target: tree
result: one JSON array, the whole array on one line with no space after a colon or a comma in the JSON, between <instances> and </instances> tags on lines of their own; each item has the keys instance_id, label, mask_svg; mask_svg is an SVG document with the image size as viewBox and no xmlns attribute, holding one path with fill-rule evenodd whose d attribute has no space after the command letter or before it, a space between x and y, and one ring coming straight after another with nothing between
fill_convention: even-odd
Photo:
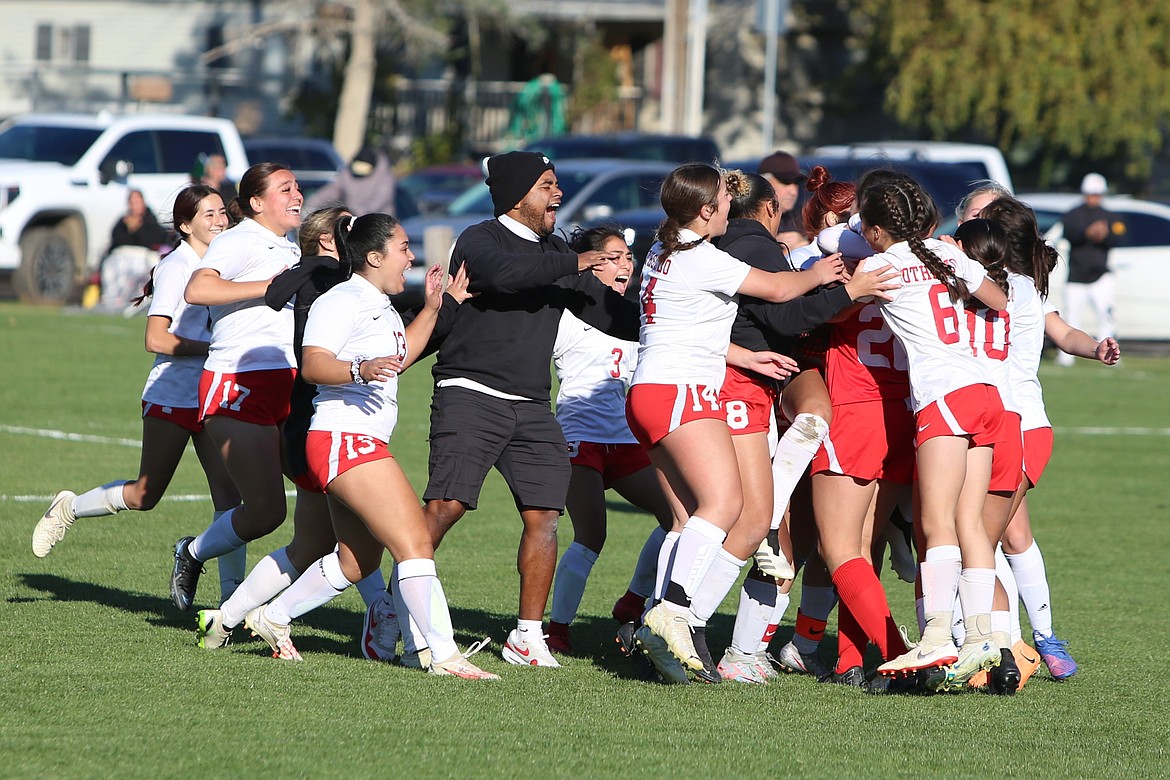
<instances>
[{"instance_id":1,"label":"tree","mask_svg":"<svg viewBox=\"0 0 1170 780\"><path fill-rule=\"evenodd\" d=\"M861 0L871 57L867 65L887 80L884 104L900 122L925 130L938 139L974 132L1006 148L1024 148L1039 158L1042 181L1046 184L1058 162L1071 157L1088 162L1119 161L1130 178L1149 174L1152 155L1164 147L1170 114L1170 42L1170 4L1145 0L1018 0L1009 4L992 0Z\"/></svg>"}]
</instances>

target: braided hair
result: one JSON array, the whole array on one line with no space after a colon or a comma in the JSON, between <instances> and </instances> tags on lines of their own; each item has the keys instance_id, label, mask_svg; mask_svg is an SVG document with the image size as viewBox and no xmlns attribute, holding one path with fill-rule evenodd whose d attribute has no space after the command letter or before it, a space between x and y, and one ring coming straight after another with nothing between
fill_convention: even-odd
<instances>
[{"instance_id":1,"label":"braided hair","mask_svg":"<svg viewBox=\"0 0 1170 780\"><path fill-rule=\"evenodd\" d=\"M1011 196L1003 196L984 207L980 213L980 217L997 222L1007 233L1010 250L1007 260L1008 270L1031 278L1042 298L1046 298L1049 290L1049 277L1059 259L1057 251L1045 241L1039 230L1034 211L1025 204Z\"/></svg>"},{"instance_id":2,"label":"braided hair","mask_svg":"<svg viewBox=\"0 0 1170 780\"><path fill-rule=\"evenodd\" d=\"M967 301L971 295L964 281L957 277L953 269L945 263L925 245L924 238L932 232L939 215L937 207L919 183L906 175L890 171L878 171L863 176L859 197L860 205L859 213L866 224L880 226L895 242L906 242L912 252L935 277L947 287L952 302Z\"/></svg>"},{"instance_id":3,"label":"braided hair","mask_svg":"<svg viewBox=\"0 0 1170 780\"><path fill-rule=\"evenodd\" d=\"M1012 251L1008 235L1002 226L989 219L977 218L966 221L957 227L954 236L957 241L961 242L964 253L984 266L989 278L1006 294L1009 288L1007 263Z\"/></svg>"},{"instance_id":4,"label":"braided hair","mask_svg":"<svg viewBox=\"0 0 1170 780\"><path fill-rule=\"evenodd\" d=\"M657 237L662 246L659 262L665 261L671 254L698 246L707 236L692 242L681 242L679 232L699 216L701 208L705 205L717 208L720 186L723 179L723 171L711 165L698 163L689 163L680 166L667 175L660 189L660 202L667 216L658 228Z\"/></svg>"}]
</instances>

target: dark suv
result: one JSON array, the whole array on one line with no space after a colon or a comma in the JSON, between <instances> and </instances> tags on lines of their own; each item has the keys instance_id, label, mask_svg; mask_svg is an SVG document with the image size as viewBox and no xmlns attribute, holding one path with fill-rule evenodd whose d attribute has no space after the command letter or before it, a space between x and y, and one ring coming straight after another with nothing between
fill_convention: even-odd
<instances>
[{"instance_id":1,"label":"dark suv","mask_svg":"<svg viewBox=\"0 0 1170 780\"><path fill-rule=\"evenodd\" d=\"M528 145L525 150L544 153L554 160L586 158L602 158L679 163L694 162L713 163L719 161L720 153L718 147L713 140L707 137L642 134L635 131L601 135L568 135L541 139Z\"/></svg>"}]
</instances>

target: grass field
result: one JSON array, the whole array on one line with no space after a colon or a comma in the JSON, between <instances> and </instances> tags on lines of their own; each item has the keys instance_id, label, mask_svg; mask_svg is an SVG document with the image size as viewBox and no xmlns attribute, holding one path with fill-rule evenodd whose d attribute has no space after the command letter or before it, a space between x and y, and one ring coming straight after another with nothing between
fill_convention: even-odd
<instances>
[{"instance_id":1,"label":"grass field","mask_svg":"<svg viewBox=\"0 0 1170 780\"><path fill-rule=\"evenodd\" d=\"M55 490L78 490L137 474L138 394L151 360L141 347L143 322L0 304L0 694L0 777L582 777L586 776L873 777L1150 777L1170 774L1170 685L1166 672L1170 611L1165 594L1170 546L1170 409L1170 359L1129 357L1114 371L1087 362L1068 370L1041 369L1058 443L1045 480L1030 500L1053 591L1056 625L1082 667L1075 679L1059 684L1040 671L1018 696L877 697L804 678L785 678L767 686L670 687L634 681L629 663L613 650L609 608L624 587L651 520L614 499L608 548L594 570L574 634L579 653L557 671L509 667L497 655L515 614L517 519L501 480L491 476L480 505L450 536L437 557L461 645L489 635L496 643L475 661L504 677L499 684L468 683L361 660L356 647L362 604L353 590L293 627L304 664L273 661L262 643L248 642L214 654L194 647L193 615L176 612L167 595L172 546L177 537L202 530L210 519L210 501L166 498L153 513L80 521L46 560L31 555L31 530ZM430 374L422 366L403 377L402 413L392 446L418 490L424 485ZM185 460L170 490L175 497L196 496L207 490L193 455ZM890 601L899 622L913 624L913 592L887 574ZM728 643L734 609L729 599L708 632L719 651ZM252 562L288 539L284 528L248 551ZM218 592L213 570L199 590L204 605ZM790 637L794 606L773 647ZM561 529L562 548L572 538L567 519Z\"/></svg>"}]
</instances>

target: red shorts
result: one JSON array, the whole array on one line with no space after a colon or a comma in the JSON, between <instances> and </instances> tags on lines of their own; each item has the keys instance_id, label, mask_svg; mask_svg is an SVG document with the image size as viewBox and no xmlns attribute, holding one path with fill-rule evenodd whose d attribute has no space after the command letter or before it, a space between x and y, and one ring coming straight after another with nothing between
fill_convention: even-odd
<instances>
[{"instance_id":1,"label":"red shorts","mask_svg":"<svg viewBox=\"0 0 1170 780\"><path fill-rule=\"evenodd\" d=\"M901 400L873 400L832 406L833 417L829 433L811 463L811 474L826 473L843 475L866 481L884 479L899 484L910 484L913 478L915 458L914 445L914 417L907 399Z\"/></svg>"},{"instance_id":2,"label":"red shorts","mask_svg":"<svg viewBox=\"0 0 1170 780\"><path fill-rule=\"evenodd\" d=\"M280 425L289 415L291 390L296 373L296 369L286 368L235 373L222 373L204 370L200 379L201 420L213 415L222 415L259 425Z\"/></svg>"},{"instance_id":3,"label":"red shorts","mask_svg":"<svg viewBox=\"0 0 1170 780\"><path fill-rule=\"evenodd\" d=\"M387 448L387 444L368 435L348 433L310 430L308 434L306 445L306 455L311 474L318 484L327 487L336 477L361 464L393 457Z\"/></svg>"},{"instance_id":4,"label":"red shorts","mask_svg":"<svg viewBox=\"0 0 1170 780\"><path fill-rule=\"evenodd\" d=\"M1023 431L1023 468L1024 474L1033 487L1037 485L1051 457L1053 449L1053 430L1050 426Z\"/></svg>"},{"instance_id":5,"label":"red shorts","mask_svg":"<svg viewBox=\"0 0 1170 780\"><path fill-rule=\"evenodd\" d=\"M702 385L691 385L639 384L632 387L627 395L626 406L627 421L632 432L641 445L647 450L683 424L704 419L714 419L727 422L716 388Z\"/></svg>"},{"instance_id":6,"label":"red shorts","mask_svg":"<svg viewBox=\"0 0 1170 780\"><path fill-rule=\"evenodd\" d=\"M568 451L571 464L591 469L601 474L605 488L611 487L614 482L651 466L648 456L640 444L631 443L608 444L589 442L568 442Z\"/></svg>"},{"instance_id":7,"label":"red shorts","mask_svg":"<svg viewBox=\"0 0 1170 780\"><path fill-rule=\"evenodd\" d=\"M321 494L325 494L326 490L318 481L312 471L290 477L291 481L298 487L309 492Z\"/></svg>"},{"instance_id":8,"label":"red shorts","mask_svg":"<svg viewBox=\"0 0 1170 780\"><path fill-rule=\"evenodd\" d=\"M163 406L142 400L143 418L150 417L167 421L187 430L194 434L200 433L203 427L200 421L197 408Z\"/></svg>"},{"instance_id":9,"label":"red shorts","mask_svg":"<svg viewBox=\"0 0 1170 780\"><path fill-rule=\"evenodd\" d=\"M732 435L742 435L769 431L772 415L772 409L779 395L772 381L760 375L728 366L723 385L719 394L719 400L725 410L727 423Z\"/></svg>"},{"instance_id":10,"label":"red shorts","mask_svg":"<svg viewBox=\"0 0 1170 780\"><path fill-rule=\"evenodd\" d=\"M1022 478L1022 467L1024 456L1023 441L1020 426L1021 418L1019 414L1005 411L1003 418L1003 438L995 443L989 491L1004 492L1013 492L1018 488Z\"/></svg>"},{"instance_id":11,"label":"red shorts","mask_svg":"<svg viewBox=\"0 0 1170 780\"><path fill-rule=\"evenodd\" d=\"M994 387L983 383L960 388L931 403L916 414L916 447L936 436L970 436L974 446L993 445L1002 439L1004 408L999 393Z\"/></svg>"}]
</instances>

